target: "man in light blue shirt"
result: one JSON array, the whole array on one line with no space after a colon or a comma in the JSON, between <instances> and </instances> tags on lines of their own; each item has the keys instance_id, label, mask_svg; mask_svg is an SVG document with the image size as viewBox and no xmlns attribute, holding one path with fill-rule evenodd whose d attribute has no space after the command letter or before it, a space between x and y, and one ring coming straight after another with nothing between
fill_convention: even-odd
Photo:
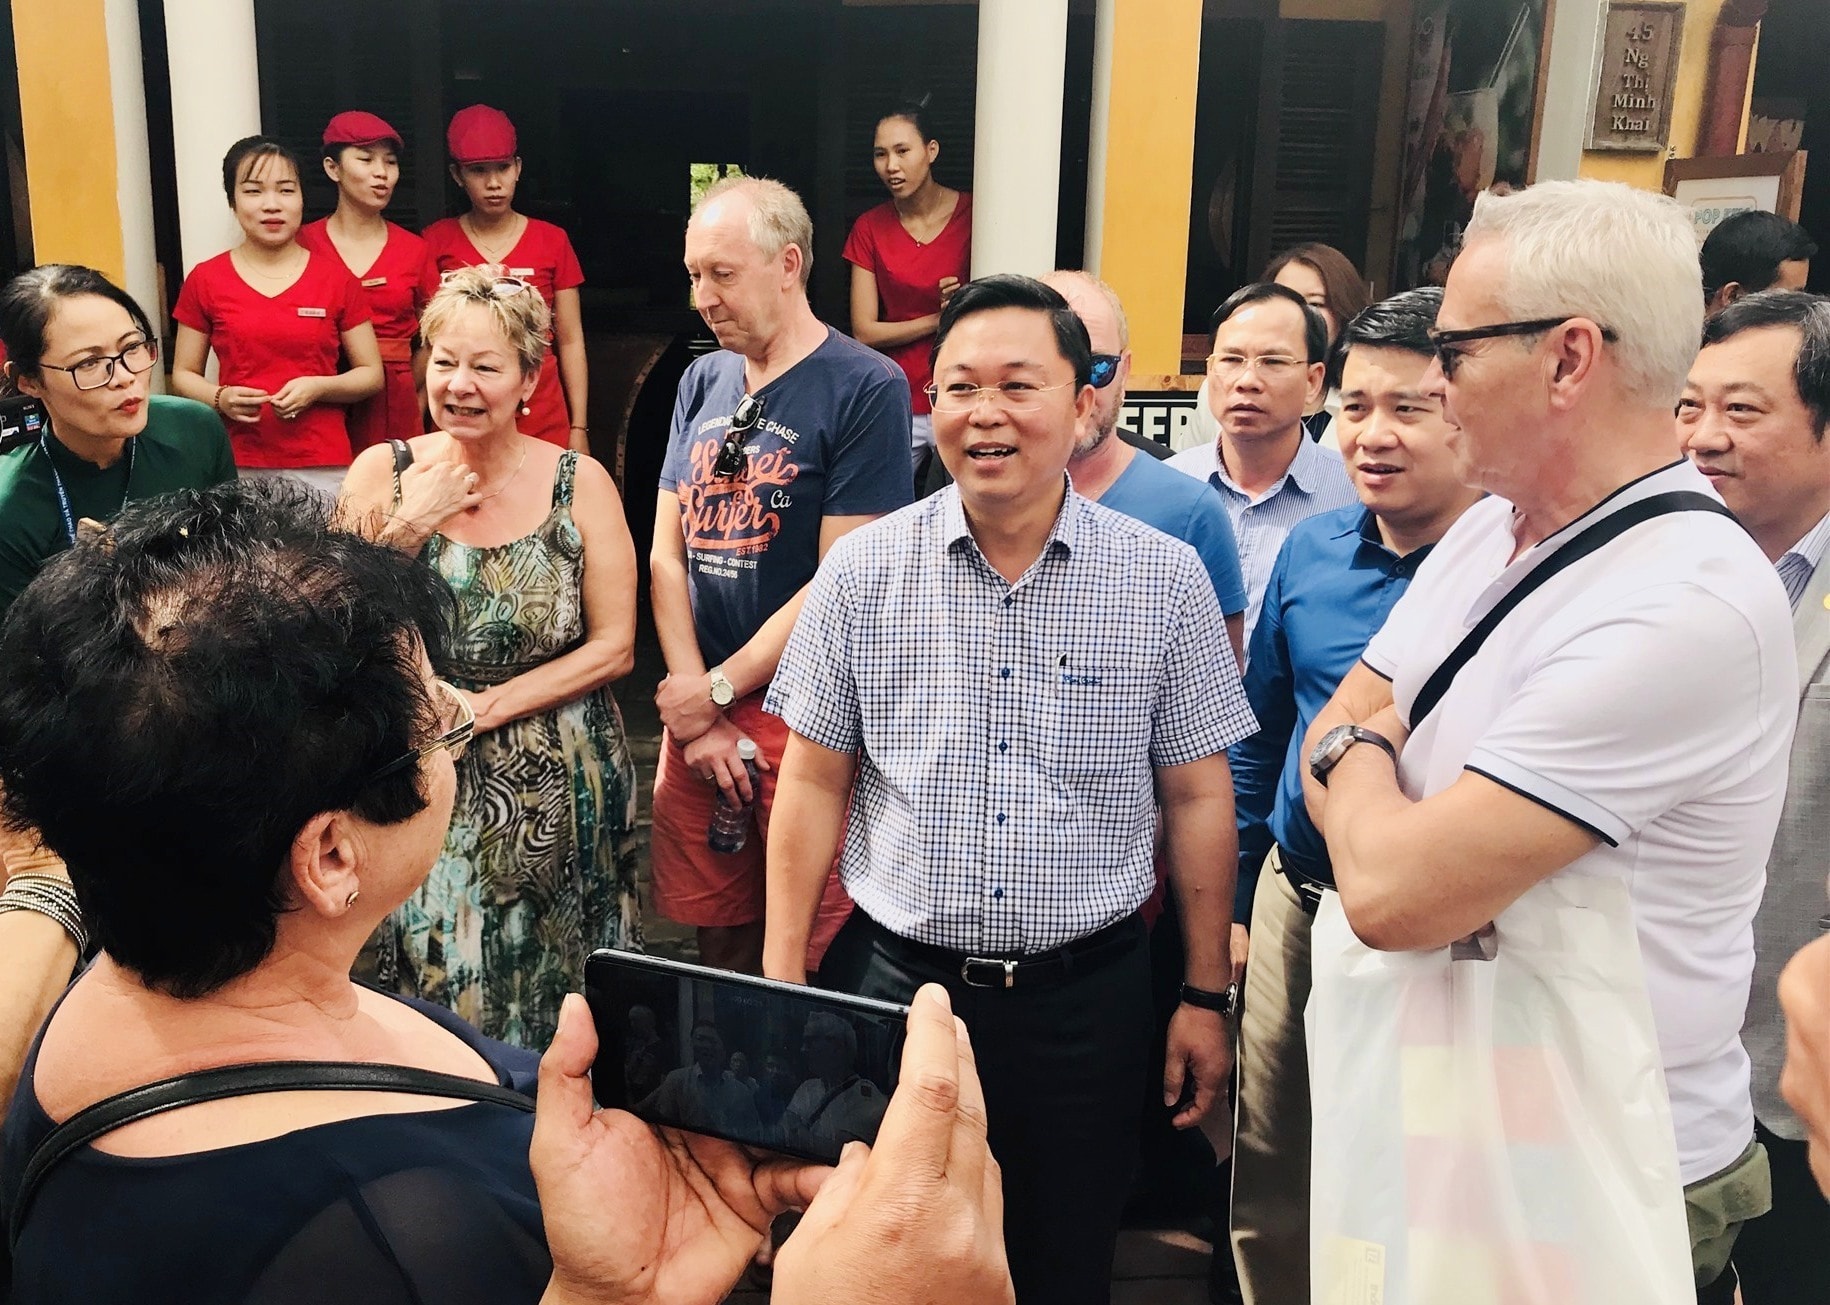
<instances>
[{"instance_id":1,"label":"man in light blue shirt","mask_svg":"<svg viewBox=\"0 0 1830 1305\"><path fill-rule=\"evenodd\" d=\"M1041 279L1064 297L1085 326L1094 352L1095 406L1070 460L1068 470L1075 492L1154 527L1193 546L1212 580L1236 660L1244 667L1244 618L1247 594L1231 524L1218 498L1116 436L1131 363L1127 322L1120 300L1110 286L1082 271L1058 270Z\"/></svg>"},{"instance_id":2,"label":"man in light blue shirt","mask_svg":"<svg viewBox=\"0 0 1830 1305\"><path fill-rule=\"evenodd\" d=\"M1357 502L1339 454L1308 439L1302 424L1303 412L1320 399L1329 335L1323 317L1293 290L1268 282L1245 286L1221 305L1208 365L1208 401L1221 430L1218 441L1176 453L1167 465L1214 486L1220 495L1233 528L1249 598L1244 629L1248 648L1276 556L1290 529L1302 519Z\"/></svg>"}]
</instances>

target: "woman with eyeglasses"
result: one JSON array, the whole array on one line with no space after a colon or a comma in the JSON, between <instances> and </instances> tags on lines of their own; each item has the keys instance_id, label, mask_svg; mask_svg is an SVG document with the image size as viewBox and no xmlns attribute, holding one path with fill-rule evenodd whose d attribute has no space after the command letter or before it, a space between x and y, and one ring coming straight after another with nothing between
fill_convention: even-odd
<instances>
[{"instance_id":1,"label":"woman with eyeglasses","mask_svg":"<svg viewBox=\"0 0 1830 1305\"><path fill-rule=\"evenodd\" d=\"M179 395L211 405L229 430L238 468L244 479L283 475L334 496L351 459L345 409L382 389L383 371L369 307L359 285L337 258L310 252L297 241L303 210L299 161L283 144L251 136L232 145L223 162L223 186L244 238L235 248L199 264L185 280L173 313L178 326L172 361L172 387ZM220 363L216 382L203 375L212 350Z\"/></svg>"},{"instance_id":2,"label":"woman with eyeglasses","mask_svg":"<svg viewBox=\"0 0 1830 1305\"><path fill-rule=\"evenodd\" d=\"M529 435L584 454L590 453L587 413L588 371L579 295L585 277L569 238L560 226L519 214L513 206L522 171L516 129L502 110L478 104L460 110L450 121L446 138L452 178L463 190L470 207L462 216L434 221L421 234L427 245L428 295L441 277L459 268L478 266L531 283L546 302L552 326L537 385L524 404L522 429Z\"/></svg>"},{"instance_id":3,"label":"woman with eyeglasses","mask_svg":"<svg viewBox=\"0 0 1830 1305\"><path fill-rule=\"evenodd\" d=\"M400 178L400 133L375 114L350 110L333 116L322 136L324 171L339 189L335 213L301 228L297 242L313 253L337 258L359 282L371 311L385 378L379 394L349 408L348 429L352 453L392 438L408 439L425 431L424 409L414 374L414 346L420 310L428 293L423 276L427 249L421 238L382 217Z\"/></svg>"},{"instance_id":4,"label":"woman with eyeglasses","mask_svg":"<svg viewBox=\"0 0 1830 1305\"><path fill-rule=\"evenodd\" d=\"M0 336L8 361L0 365L0 395L25 395L37 400L49 419L41 436L0 454L0 616L51 557L74 544L86 521L108 523L129 502L184 488L199 488L235 477L235 470L224 428L206 406L187 399L150 393L150 374L158 359L158 340L147 317L133 298L93 269L49 263L14 278L0 292Z\"/></svg>"},{"instance_id":5,"label":"woman with eyeglasses","mask_svg":"<svg viewBox=\"0 0 1830 1305\"><path fill-rule=\"evenodd\" d=\"M852 227L842 255L852 265L851 314L853 337L895 360L908 377L912 402L912 447L916 487L921 487L934 452L931 409L925 390L931 384L931 352L942 306L968 277L971 242L971 194L943 186L931 171L941 146L924 125L926 98L899 107L876 123L872 151L874 169L892 198L863 214Z\"/></svg>"},{"instance_id":6,"label":"woman with eyeglasses","mask_svg":"<svg viewBox=\"0 0 1830 1305\"><path fill-rule=\"evenodd\" d=\"M427 879L394 915L379 940L383 983L449 1007L491 1036L522 1046L541 1047L553 1034L562 997L582 984L584 958L596 946L638 947L642 943L634 856L635 771L610 685L632 669L635 623L635 553L615 484L599 462L518 430L517 418L541 379L550 322L544 298L524 282L468 267L451 273L421 314L430 411L441 429L401 445L370 448L354 462L344 492L344 509L365 531L423 559L457 595L458 623L441 668L463 691L475 712L477 741L459 766L456 804L442 852Z\"/></svg>"}]
</instances>

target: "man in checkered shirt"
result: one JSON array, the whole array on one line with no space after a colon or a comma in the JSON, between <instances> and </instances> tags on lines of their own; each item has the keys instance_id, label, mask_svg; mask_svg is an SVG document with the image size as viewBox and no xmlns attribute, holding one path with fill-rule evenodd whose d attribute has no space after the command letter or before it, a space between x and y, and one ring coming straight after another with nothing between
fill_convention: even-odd
<instances>
[{"instance_id":1,"label":"man in checkered shirt","mask_svg":"<svg viewBox=\"0 0 1830 1305\"><path fill-rule=\"evenodd\" d=\"M1152 1026L1146 934L1137 910L1152 891L1159 804L1169 876L1181 907L1187 957L1182 1004L1171 1021L1162 1089L1182 1128L1204 1117L1230 1069L1228 940L1236 838L1226 747L1257 728L1238 678L1215 593L1199 558L1186 544L1072 493L1065 466L1096 404L1086 330L1058 292L1025 277L994 276L964 286L944 309L936 336L935 437L954 486L839 540L812 583L766 702L790 727L768 843L767 974L801 982L808 930L843 826L842 880L859 906L820 968L825 984L903 1002L925 981L944 983L971 1032L986 1092L990 1143L1004 1174L1006 1238L1019 1301L1063 1305L1106 1303L1113 1248L1136 1149Z\"/></svg>"}]
</instances>

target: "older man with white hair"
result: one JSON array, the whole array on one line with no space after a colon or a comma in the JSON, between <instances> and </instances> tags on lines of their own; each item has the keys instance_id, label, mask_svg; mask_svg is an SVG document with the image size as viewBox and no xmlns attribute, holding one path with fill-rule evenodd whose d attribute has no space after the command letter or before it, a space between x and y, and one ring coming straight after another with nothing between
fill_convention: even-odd
<instances>
[{"instance_id":1,"label":"older man with white hair","mask_svg":"<svg viewBox=\"0 0 1830 1305\"><path fill-rule=\"evenodd\" d=\"M1766 1157L1755 1142L1747 1056L1738 1037L1753 967L1752 925L1784 793L1797 694L1789 606L1772 566L1691 465L1674 457L1670 419L1701 336L1702 298L1689 220L1671 200L1614 184L1560 181L1478 201L1433 331L1460 478L1489 493L1450 529L1312 729L1308 804L1324 832L1346 920L1365 949L1406 953L1407 975L1442 975L1439 992L1468 993L1465 960L1495 955L1493 999L1540 1010L1545 1024L1495 1036L1552 1052L1541 1062L1580 1089L1634 1058L1630 1036L1574 1059L1556 1055L1591 1032L1650 1026L1635 1110L1621 1101L1587 1135L1523 1053L1487 1046L1484 1056L1514 1054L1512 1092L1538 1111L1499 1110L1512 1199L1529 1188L1531 1165L1579 1151L1629 1183L1683 1183L1692 1263L1685 1267L1675 1198L1643 1207L1589 1189L1565 1191L1539 1227L1509 1227L1502 1242L1580 1240L1601 1223L1650 1253L1615 1300L1677 1300L1644 1284L1694 1276L1700 1302L1733 1299L1725 1264L1738 1227L1768 1204ZM1456 1122L1438 1111L1404 1121L1405 1175L1387 1175L1411 1194L1410 1270L1424 1257L1417 1168L1458 1155ZM1317 965L1310 1044L1367 1036L1324 1015L1395 969L1364 952L1366 967ZM1322 1121L1378 1129L1372 1088L1317 1079L1313 1087L1320 1153ZM1519 958L1547 954L1561 943L1573 968L1522 994ZM1462 1171L1450 1225L1469 1228L1491 1209ZM1409 1009L1405 1047L1434 1042L1429 1013ZM1580 1010L1559 1006L1559 995L1581 980L1606 991Z\"/></svg>"}]
</instances>

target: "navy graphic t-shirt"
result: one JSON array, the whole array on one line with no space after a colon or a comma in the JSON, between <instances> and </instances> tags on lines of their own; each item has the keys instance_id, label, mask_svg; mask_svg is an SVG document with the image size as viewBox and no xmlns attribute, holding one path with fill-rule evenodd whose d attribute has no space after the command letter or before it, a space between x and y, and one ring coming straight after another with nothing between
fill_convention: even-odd
<instances>
[{"instance_id":1,"label":"navy graphic t-shirt","mask_svg":"<svg viewBox=\"0 0 1830 1305\"><path fill-rule=\"evenodd\" d=\"M764 411L745 439L746 468L739 476L722 480L713 473L729 424L745 392L743 356L721 349L694 362L680 381L660 487L678 494L687 554L689 588L701 653L708 667L720 664L741 646L812 577L816 570L822 517L883 514L911 503L910 394L904 373L884 356L829 328L827 341L794 367L756 392Z\"/></svg>"}]
</instances>

